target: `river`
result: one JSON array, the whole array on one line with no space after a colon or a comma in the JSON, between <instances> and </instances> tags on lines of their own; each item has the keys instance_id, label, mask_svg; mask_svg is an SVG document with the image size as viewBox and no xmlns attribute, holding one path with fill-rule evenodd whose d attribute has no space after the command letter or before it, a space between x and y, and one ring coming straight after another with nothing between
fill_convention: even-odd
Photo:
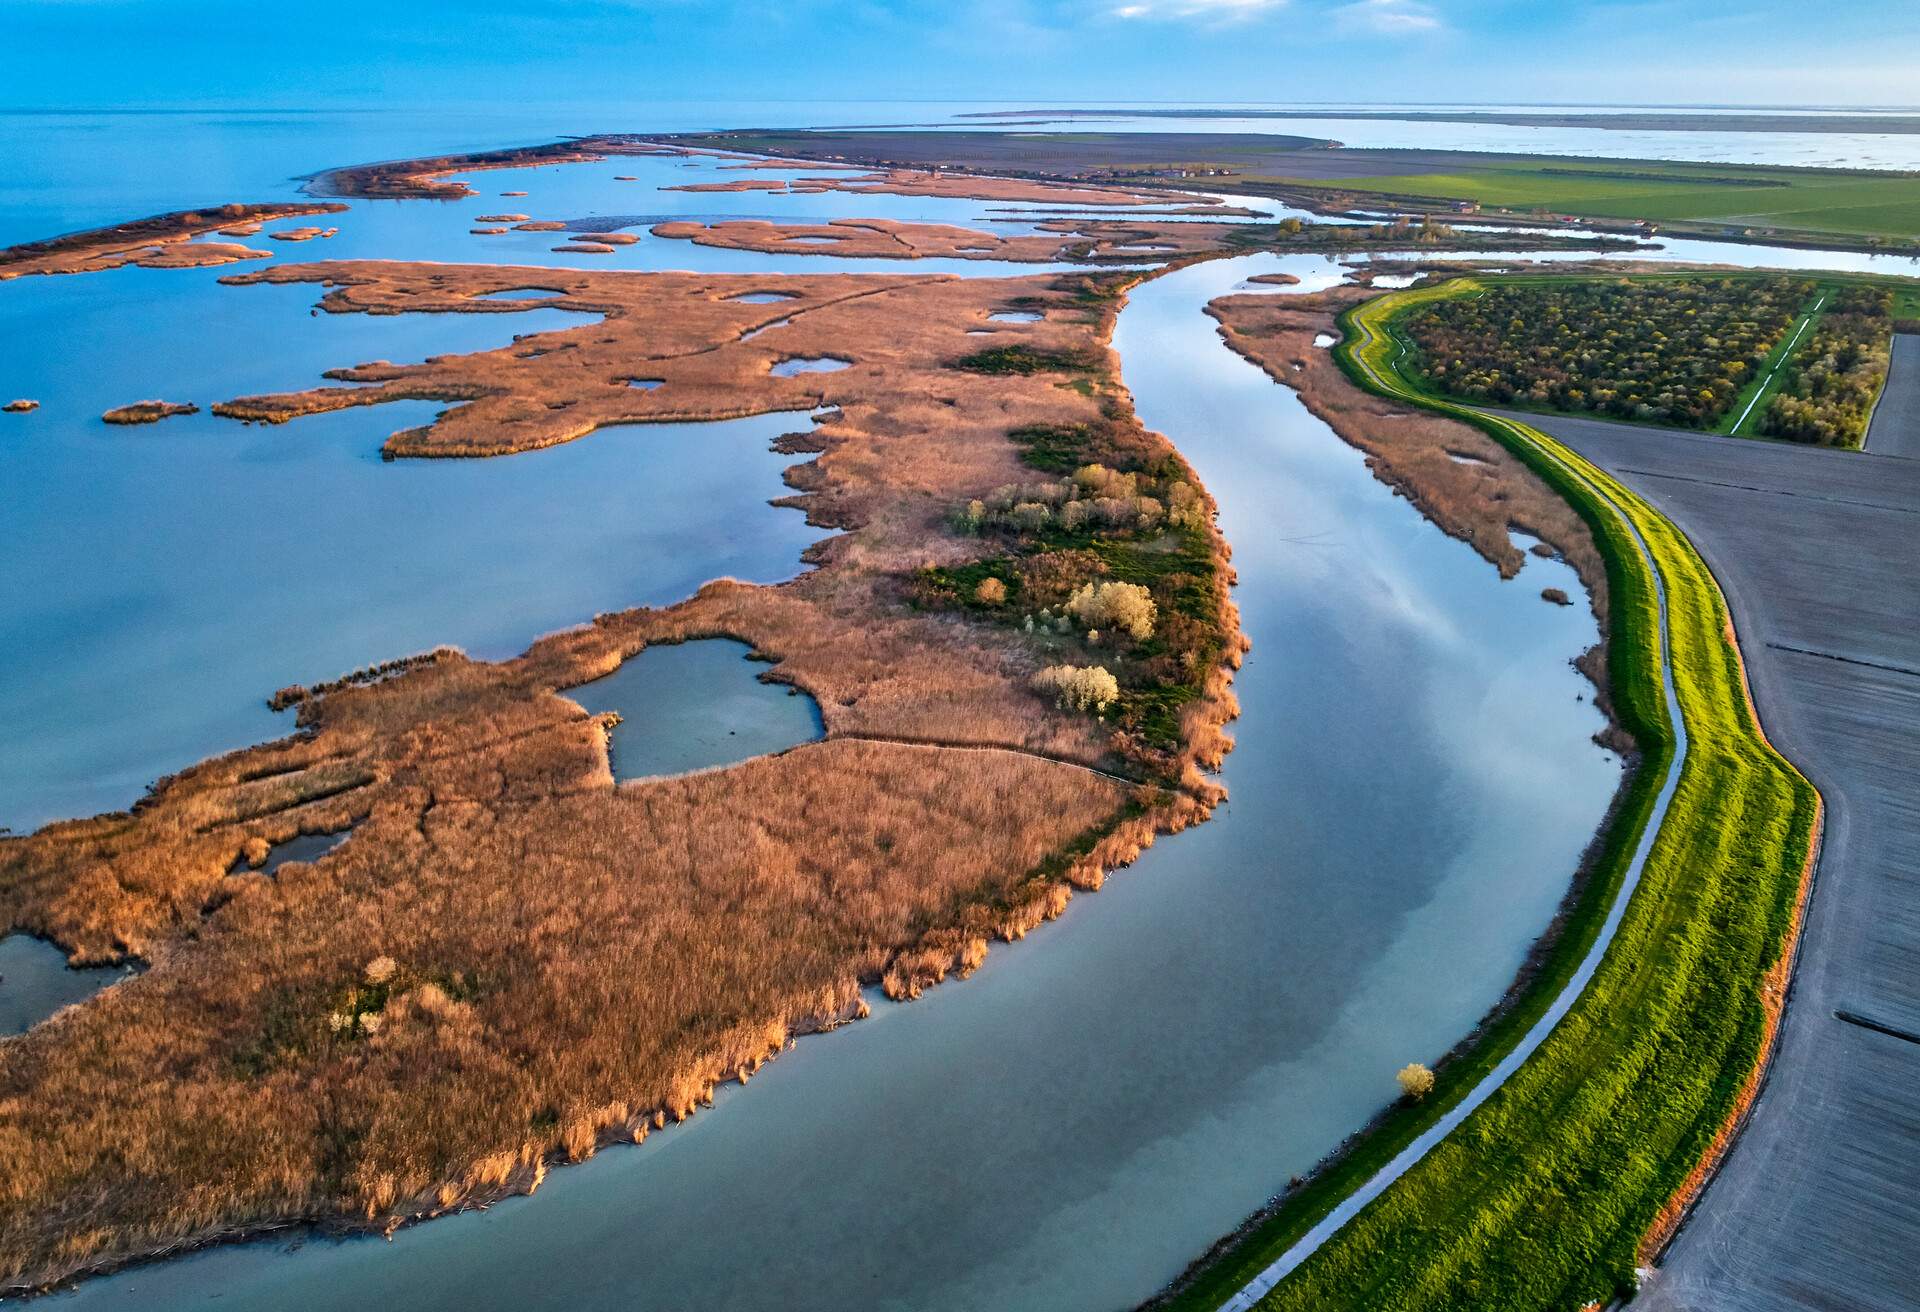
<instances>
[{"instance_id":1,"label":"river","mask_svg":"<svg viewBox=\"0 0 1920 1312\"><path fill-rule=\"evenodd\" d=\"M1115 344L1140 414L1195 462L1235 549L1237 600L1254 647L1236 682L1241 744L1227 761L1232 799L1209 824L1161 844L1019 945L997 946L975 977L804 1042L711 1110L629 1148L554 1173L535 1197L401 1231L394 1239L257 1241L95 1279L49 1301L50 1308L974 1309L1111 1312L1153 1291L1393 1097L1392 1071L1447 1050L1500 995L1549 918L1620 777L1572 657L1595 638L1585 606L1552 606L1543 586L1579 597L1573 572L1553 560L1506 581L1375 478L1291 392L1231 353L1201 311L1252 274L1290 271L1316 287L1343 276L1322 256L1253 256L1199 265L1147 282L1121 313ZM315 502L309 475L245 485L223 503L234 546L284 551L288 510L331 524L386 481L428 480L449 517L472 516L459 480L495 482L466 495L523 498L534 526L587 518L576 544L590 589L690 590L639 569L663 549L624 544L625 575L592 565L593 518L574 515L547 470L605 490L608 524L624 495L661 471L696 479L705 446L663 455L661 445L604 433L555 451L491 461L383 465L372 454L391 417L352 414L300 421L286 430L196 428L205 419L111 440L79 427L27 443L37 478L85 512L87 472L112 482L117 459L202 462L163 497L136 496L136 482L93 522L131 555L164 541L150 568L168 580L192 579L179 497L274 460L337 464ZM307 317L311 290L215 289L197 272L42 281L76 288L179 288L264 309L284 339L304 344L247 367L290 385L322 359L334 364L366 356L303 334L522 332L521 319L374 328ZM602 603L591 590L536 603L507 588L435 608L435 620L496 629L477 644L580 618ZM720 462L741 487L722 509L768 578L795 567L801 517L756 505L778 489ZM338 253L370 253L361 223L378 224L408 254L463 235L466 207L386 205L344 215ZM312 617L295 607L252 624L246 698L307 672L265 668L295 650L311 662ZM363 629L323 674L449 637ZM158 605L152 620L174 645L217 646L217 630ZM75 382L74 412L133 398L126 378ZM874 209L867 197L806 198L832 213ZM68 562L103 589L114 557ZM616 203L552 183L574 210ZM753 449L793 418L741 432ZM265 593L231 590L213 616ZM450 348L407 336L395 354ZM51 349L39 357L44 378L65 377ZM456 558L438 545L424 559L434 569ZM803 269L845 270L847 262L807 259Z\"/></svg>"},{"instance_id":2,"label":"river","mask_svg":"<svg viewBox=\"0 0 1920 1312\"><path fill-rule=\"evenodd\" d=\"M92 1282L58 1301L88 1307L186 1308L199 1306L673 1308L1113 1309L1137 1302L1390 1099L1397 1066L1438 1057L1498 997L1550 915L1620 776L1617 761L1588 741L1601 723L1569 661L1594 635L1586 610L1544 604L1541 586L1579 587L1564 565L1534 559L1513 583L1420 519L1286 390L1226 350L1200 307L1254 272L1314 271L1318 259L1255 258L1198 266L1142 286L1122 315L1116 343L1143 418L1175 439L1219 497L1241 580L1236 595L1255 648L1238 680L1242 743L1224 773L1234 797L1213 822L1158 847L1021 945L998 947L975 977L799 1047L684 1126L553 1175L539 1195L375 1240L234 1246Z\"/></svg>"}]
</instances>

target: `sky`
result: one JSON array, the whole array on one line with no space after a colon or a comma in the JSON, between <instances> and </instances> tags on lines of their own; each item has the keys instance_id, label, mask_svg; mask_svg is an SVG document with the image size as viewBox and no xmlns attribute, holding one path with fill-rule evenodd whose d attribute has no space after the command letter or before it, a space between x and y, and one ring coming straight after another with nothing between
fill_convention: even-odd
<instances>
[{"instance_id":1,"label":"sky","mask_svg":"<svg viewBox=\"0 0 1920 1312\"><path fill-rule=\"evenodd\" d=\"M563 105L700 100L996 100L1038 105L1172 101L1345 101L1898 106L1920 102L1920 2L1873 0L1811 5L1802 0L756 0L326 0L318 4L263 0L0 0L0 108L327 108L384 104L408 108L485 101Z\"/></svg>"}]
</instances>

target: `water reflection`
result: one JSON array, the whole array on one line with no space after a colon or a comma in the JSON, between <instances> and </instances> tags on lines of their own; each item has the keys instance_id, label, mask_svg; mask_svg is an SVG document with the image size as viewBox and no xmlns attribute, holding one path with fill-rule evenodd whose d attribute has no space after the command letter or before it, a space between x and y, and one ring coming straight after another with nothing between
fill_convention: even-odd
<instances>
[{"instance_id":1,"label":"water reflection","mask_svg":"<svg viewBox=\"0 0 1920 1312\"><path fill-rule=\"evenodd\" d=\"M65 954L53 944L26 934L0 935L0 1038L21 1033L67 1006L79 1003L131 972L128 967L100 967L77 969L68 967Z\"/></svg>"},{"instance_id":2,"label":"water reflection","mask_svg":"<svg viewBox=\"0 0 1920 1312\"><path fill-rule=\"evenodd\" d=\"M87 1285L53 1306L175 1308L250 1305L674 1309L691 1306L812 1310L1105 1312L1140 1300L1391 1097L1393 1070L1442 1053L1500 993L1553 910L1618 778L1617 763L1588 740L1600 724L1568 659L1594 638L1585 609L1542 606L1540 584L1580 589L1565 565L1539 559L1516 586L1422 520L1284 389L1226 351L1200 307L1255 272L1315 273L1315 262L1256 258L1196 267L1135 290L1116 339L1142 419L1172 436L1220 499L1240 578L1236 596L1256 646L1235 686L1246 714L1224 777L1234 796L1215 821L1161 844L1024 944L997 947L976 977L823 1038L806 1040L756 1078L751 1089L665 1135L553 1174L539 1195L374 1241L223 1249Z\"/></svg>"}]
</instances>

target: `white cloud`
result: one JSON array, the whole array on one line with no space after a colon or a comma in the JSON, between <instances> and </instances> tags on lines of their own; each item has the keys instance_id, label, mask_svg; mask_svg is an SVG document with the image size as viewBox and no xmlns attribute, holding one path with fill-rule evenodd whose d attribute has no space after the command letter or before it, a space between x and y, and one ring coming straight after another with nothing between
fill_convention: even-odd
<instances>
[{"instance_id":1,"label":"white cloud","mask_svg":"<svg viewBox=\"0 0 1920 1312\"><path fill-rule=\"evenodd\" d=\"M1332 10L1339 25L1348 30L1387 36L1404 36L1436 31L1443 26L1442 20L1432 7L1421 0L1357 0Z\"/></svg>"},{"instance_id":2,"label":"white cloud","mask_svg":"<svg viewBox=\"0 0 1920 1312\"><path fill-rule=\"evenodd\" d=\"M1223 23L1243 20L1283 7L1289 0L1130 0L1109 10L1112 16L1123 19L1197 19Z\"/></svg>"}]
</instances>

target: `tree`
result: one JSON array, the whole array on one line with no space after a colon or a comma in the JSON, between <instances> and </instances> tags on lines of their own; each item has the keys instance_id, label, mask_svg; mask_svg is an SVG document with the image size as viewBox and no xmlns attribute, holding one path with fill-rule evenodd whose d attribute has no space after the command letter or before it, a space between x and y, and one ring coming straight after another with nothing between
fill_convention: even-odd
<instances>
[{"instance_id":1,"label":"tree","mask_svg":"<svg viewBox=\"0 0 1920 1312\"><path fill-rule=\"evenodd\" d=\"M1061 708L1102 713L1119 696L1118 680L1102 666L1079 667L1067 665L1056 665L1044 669L1034 676L1033 687L1044 695L1052 696Z\"/></svg>"},{"instance_id":2,"label":"tree","mask_svg":"<svg viewBox=\"0 0 1920 1312\"><path fill-rule=\"evenodd\" d=\"M1434 1088L1436 1077L1431 1069L1421 1063L1411 1063L1397 1072L1396 1078L1403 1097L1410 1101L1423 1100Z\"/></svg>"},{"instance_id":3,"label":"tree","mask_svg":"<svg viewBox=\"0 0 1920 1312\"><path fill-rule=\"evenodd\" d=\"M982 604L994 606L1002 604L1007 599L1007 589L1004 582L998 578L990 576L981 580L975 590L975 599Z\"/></svg>"},{"instance_id":4,"label":"tree","mask_svg":"<svg viewBox=\"0 0 1920 1312\"><path fill-rule=\"evenodd\" d=\"M1088 628L1108 627L1122 629L1138 642L1153 635L1157 609L1148 589L1142 585L1120 582L1086 583L1072 595L1066 605L1067 612Z\"/></svg>"}]
</instances>

